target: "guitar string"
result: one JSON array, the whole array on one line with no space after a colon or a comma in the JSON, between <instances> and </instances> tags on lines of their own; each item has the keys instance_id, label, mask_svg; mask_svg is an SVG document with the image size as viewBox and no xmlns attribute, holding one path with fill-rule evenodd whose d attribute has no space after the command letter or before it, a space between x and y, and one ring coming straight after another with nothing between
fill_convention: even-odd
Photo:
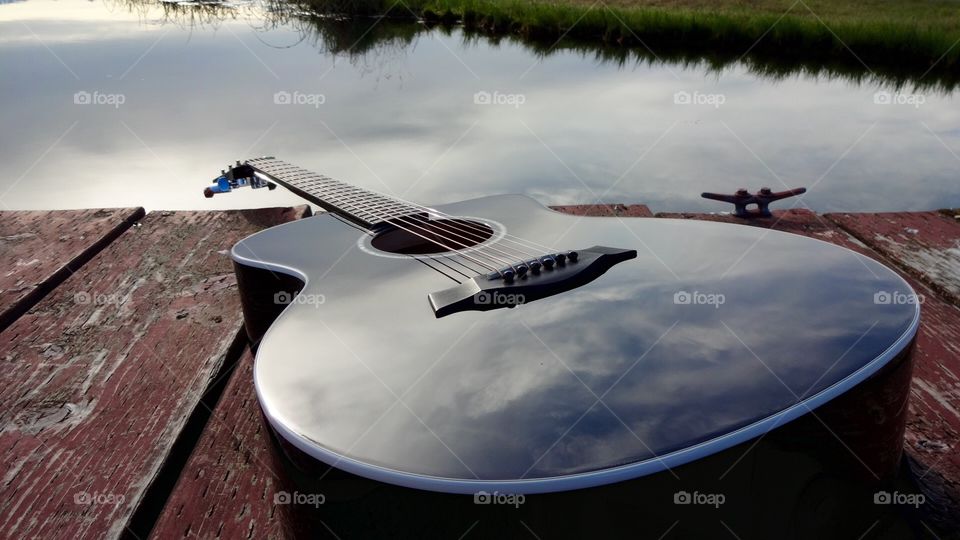
<instances>
[{"instance_id":1,"label":"guitar string","mask_svg":"<svg viewBox=\"0 0 960 540\"><path fill-rule=\"evenodd\" d=\"M353 201L339 200L336 205L355 212L357 216L362 218L363 213L379 220L389 221L400 217L405 224L436 238L431 238L414 230L394 224L399 228L450 251L455 252L468 259L482 266L500 273L497 267L489 265L468 254L462 252L462 250L437 241L438 238L464 248L473 247L409 221L405 215L394 215L370 209L359 205ZM483 251L481 248L472 252L485 257L500 267L508 266L516 273L516 269L510 259L504 259ZM288 175L299 168L291 166L287 168L278 167L272 170L266 171L272 174L281 174ZM313 176L313 173L301 169L301 176L305 174ZM357 188L344 184L344 188L362 191ZM301 178L291 179L302 185ZM329 199L334 198L327 196L328 202L333 203ZM498 251L512 258L508 253ZM340 195L335 199L343 199ZM330 179L333 183L337 181Z\"/></svg>"},{"instance_id":2,"label":"guitar string","mask_svg":"<svg viewBox=\"0 0 960 540\"><path fill-rule=\"evenodd\" d=\"M465 226L479 232L484 232L483 229L468 220L460 221L464 218L451 215L423 205L395 197L390 197L372 191L370 192L380 197L391 198L412 207L424 210L438 217L446 218L452 221L452 225L463 231ZM524 250L505 246L504 247L523 254L536 256L540 254L545 254L558 251L555 248L541 244L506 233L501 240L507 241L534 250L535 254ZM515 237L518 240L510 240Z\"/></svg>"},{"instance_id":3,"label":"guitar string","mask_svg":"<svg viewBox=\"0 0 960 540\"><path fill-rule=\"evenodd\" d=\"M460 234L448 229L447 232L468 242L474 242L483 241L482 237L475 233L473 238ZM490 244L484 248L497 252L511 259L515 258L516 256L501 250L494 245ZM519 263L525 263L524 259L530 257L537 258L541 255L537 255L530 253L519 252L528 257L521 257ZM401 216L395 219L410 223L410 219L419 219L411 216ZM428 223L428 220L420 220L420 223Z\"/></svg>"},{"instance_id":4,"label":"guitar string","mask_svg":"<svg viewBox=\"0 0 960 540\"><path fill-rule=\"evenodd\" d=\"M462 252L460 249L454 248L411 230L398 225L397 227L423 239L428 241L429 243L438 245L451 252L457 253L460 256L472 261L482 267L501 273L496 266L492 266L472 256ZM362 214L367 214L375 217L378 219L391 218L389 214L383 214L378 212L374 212L367 208L363 208L351 202L346 201L338 202L336 206L349 210L353 210L358 217ZM288 168L277 168L273 170L263 170L269 174L274 176L280 174L289 174L289 169L299 169L290 165ZM487 254L483 253L488 259L497 262L495 258ZM308 174L313 174L308 171L301 170ZM298 184L298 179L293 181ZM471 270L476 272L475 268Z\"/></svg>"},{"instance_id":5,"label":"guitar string","mask_svg":"<svg viewBox=\"0 0 960 540\"><path fill-rule=\"evenodd\" d=\"M351 209L359 209L358 218L364 215L372 216L376 219L383 219L399 228L426 240L432 244L438 245L448 250L458 253L463 256L478 263L482 263L474 258L465 255L461 250L437 241L438 238L466 249L474 247L468 243L477 240L448 230L442 231L453 235L444 234L434 229L430 229L423 225L423 220L415 221L416 218L407 215L376 212L368 208L359 207L351 202L342 201L340 205L347 206ZM503 277L508 277L502 272L508 268L513 274L522 273L519 269L522 265L529 264L522 257L517 261L516 256L492 246L472 250L471 252L485 257L499 265L501 269L486 267L495 271ZM496 252L506 257L506 259L490 252ZM416 230L412 230L399 224L405 224ZM460 238L462 242L452 237Z\"/></svg>"},{"instance_id":6,"label":"guitar string","mask_svg":"<svg viewBox=\"0 0 960 540\"><path fill-rule=\"evenodd\" d=\"M392 222L398 228L415 235L427 241L428 243L437 245L449 251L457 252L461 256L470 260L490 270L500 273L497 267L499 264L492 266L464 252L460 249L454 248L422 234ZM383 219L383 216L369 211L364 211L360 208L349 203L345 204L341 203L337 206L347 206L351 207L355 210L360 210L364 213L377 217L377 219ZM498 258L485 253L482 253L487 259L497 264ZM463 248L468 248L469 246L456 242L452 242L458 244ZM428 234L431 233L425 229L416 227ZM480 250L473 250L476 253ZM445 240L449 240L442 237Z\"/></svg>"},{"instance_id":7,"label":"guitar string","mask_svg":"<svg viewBox=\"0 0 960 540\"><path fill-rule=\"evenodd\" d=\"M490 260L498 263L500 269L494 267L490 269L502 274L501 269L508 267L515 272L517 272L517 264L510 259L506 259L490 253L487 251L497 251L508 256L510 255L499 250L486 248L469 249L474 247L467 243L461 242L411 221L407 216L401 216L396 218L392 218L385 220L397 227L417 235L431 243L459 253L466 256L461 249L452 249L429 236L438 237L457 245L464 249L470 250L469 253L476 253L481 254ZM424 233L422 234L417 233L398 224L399 221Z\"/></svg>"},{"instance_id":8,"label":"guitar string","mask_svg":"<svg viewBox=\"0 0 960 540\"><path fill-rule=\"evenodd\" d=\"M461 256L470 260L488 269L502 274L498 268L476 258L469 254L465 253L460 249L454 248L415 231L394 223L399 228L417 236L432 244L439 245L447 250L456 252ZM381 219L390 220L394 218L388 214L384 214L360 207L351 202L343 201L337 203L337 207L345 207L345 209L357 211L356 216L361 218L361 214L366 214ZM480 253L489 260L498 263L506 263L498 266L513 266L507 261L486 253ZM453 244L457 244L464 248L471 247L453 240ZM431 233L423 227L414 227L429 234ZM451 240L441 235L434 234L434 236L450 241ZM474 250L473 253L477 253L480 250Z\"/></svg>"},{"instance_id":9,"label":"guitar string","mask_svg":"<svg viewBox=\"0 0 960 540\"><path fill-rule=\"evenodd\" d=\"M457 229L466 235L475 237L473 241L482 241L491 228L486 224L482 227L467 219L452 216L437 211L431 208L414 204L410 205L421 208L438 217L445 218L450 227ZM539 260L543 256L551 257L549 254L531 246L523 246L536 250L532 252L516 248L503 244L498 244L503 248L521 254L521 259L530 258ZM510 242L522 246L524 245L507 237L513 236L505 232L500 240L504 242Z\"/></svg>"},{"instance_id":10,"label":"guitar string","mask_svg":"<svg viewBox=\"0 0 960 540\"><path fill-rule=\"evenodd\" d=\"M485 250L498 253L507 259L487 253L488 257L513 268L521 264L527 264L529 259L538 259L543 256L549 256L545 253L535 253L506 246L488 245L473 251L480 251ZM377 213L361 207L362 212L380 219L389 216L385 221L400 221L418 229L445 239L467 248L474 247L444 235L430 229L424 225L427 221L408 214ZM467 242L478 242L488 231L475 226L473 231L458 227L458 218L452 218L447 222L450 226L443 230L454 237ZM404 201L400 201L411 207L422 208L433 214L438 214L434 210ZM520 257L503 250L499 247L519 253ZM353 188L362 193L366 191L359 188ZM384 197L379 194L373 193L377 197ZM460 233L453 231L454 226Z\"/></svg>"},{"instance_id":11,"label":"guitar string","mask_svg":"<svg viewBox=\"0 0 960 540\"><path fill-rule=\"evenodd\" d=\"M422 232L427 235L434 236L458 245L465 249L471 248L472 246L436 232L410 220L409 216L392 216L360 207L358 207L352 203L347 203L352 207L358 209L360 213L376 217L378 219L388 218L387 221L396 226L420 237L431 243L450 249L450 247L439 243L435 240L399 225L396 223L400 221ZM509 259L505 259L489 253L483 253L487 258L504 266L509 266L513 269L513 265ZM481 250L471 250L471 253L481 252ZM495 268L489 268L492 270L498 270Z\"/></svg>"},{"instance_id":12,"label":"guitar string","mask_svg":"<svg viewBox=\"0 0 960 540\"><path fill-rule=\"evenodd\" d=\"M300 184L311 181L332 184L345 191L361 195L360 203L363 195L369 194L392 202L390 198L374 192L370 192L330 178L275 160L268 165L280 165L269 167L269 173L296 177L291 179L295 182ZM346 206L360 214L365 214L392 222L400 221L424 233L468 249L473 246L464 243L414 222L409 215L385 213L361 206L352 201L339 201L337 206ZM493 246L474 249L471 253L477 253L498 264L508 267L514 272L518 272L518 267L528 266L530 261L523 260L528 256L540 262L540 257L550 255L543 253L533 253L504 245L502 247L524 255L520 260L513 260L515 256ZM501 274L500 270L489 266L457 249L394 223L399 228L451 251L457 252L469 259ZM451 217L449 223L454 224L459 231L466 233L468 232L464 227L458 226L461 222L448 214L415 203L393 198L399 202L404 203L408 206L423 209L432 214ZM477 240L449 230L445 230L458 238L471 242ZM483 231L484 236L488 231L471 224L470 227L475 231ZM507 259L491 254L491 250L507 257ZM509 240L519 246L523 243ZM471 232L475 236L479 236L479 232ZM265 164L255 163L259 167ZM337 199L343 198L338 194Z\"/></svg>"},{"instance_id":13,"label":"guitar string","mask_svg":"<svg viewBox=\"0 0 960 540\"><path fill-rule=\"evenodd\" d=\"M452 251L453 255L445 253L441 253L426 259L436 261L451 270L469 280L472 276L457 268L457 265L474 275L486 273L485 269L472 266L457 258L461 254L457 251ZM376 236L373 232L368 229L356 225L367 234L372 238ZM425 257L418 257L414 255L408 255L414 258L423 261ZM454 279L459 283L462 281ZM447 259L445 261L440 259Z\"/></svg>"},{"instance_id":14,"label":"guitar string","mask_svg":"<svg viewBox=\"0 0 960 540\"><path fill-rule=\"evenodd\" d=\"M533 241L505 233L504 237L510 242L533 249L538 252L545 250L548 252L557 252L558 250L550 246L546 246ZM445 218L453 220L462 219L426 206L401 199L397 200L407 204L427 211L439 217ZM480 227L473 224L468 220L464 220L463 224L476 230L481 231ZM511 240L508 238L515 238L519 241ZM515 248L509 248L518 251L523 252ZM454 221L459 226L460 222Z\"/></svg>"},{"instance_id":15,"label":"guitar string","mask_svg":"<svg viewBox=\"0 0 960 540\"><path fill-rule=\"evenodd\" d=\"M450 220L446 223L447 227L446 231L461 239L471 242L482 241L488 232L489 228L482 228L469 222L459 221L463 218L457 218L450 216ZM532 261L526 259L532 259L540 261L540 257L551 255L538 251L532 252L502 244L486 246L486 249L494 251L511 259L518 258L517 263L526 264ZM395 218L415 226L427 222L418 216L398 214ZM424 206L408 203L408 206L421 208L434 215L449 216L449 214L445 214ZM511 239L502 237L500 239L520 245L524 245ZM519 254L520 256L503 251L500 247ZM417 220L416 224L410 220ZM459 230L461 234L455 232Z\"/></svg>"},{"instance_id":16,"label":"guitar string","mask_svg":"<svg viewBox=\"0 0 960 540\"><path fill-rule=\"evenodd\" d=\"M291 171L296 171L302 175L316 177L323 182L332 183L347 189L352 189L359 192L365 192L389 201L404 203L408 206L419 208L437 216L456 220L457 217L420 204L396 197L387 196L374 191L356 187L340 181L273 159L274 163L287 165L284 172ZM537 253L544 249L548 252L557 252L555 248L524 239L511 234L505 233L501 240L532 249ZM507 249L528 255L536 254L507 246L501 246ZM477 231L483 230L468 221L464 225ZM453 225L464 232L463 224L455 220ZM510 240L514 237L518 240Z\"/></svg>"},{"instance_id":17,"label":"guitar string","mask_svg":"<svg viewBox=\"0 0 960 540\"><path fill-rule=\"evenodd\" d=\"M387 222L409 232L416 234L431 243L450 249L450 248L428 237L402 227L399 223L404 223L428 235L441 238L459 246L463 249L467 249L471 253L478 253L499 264L501 268L508 267L516 274L519 266L525 264L523 260L518 260L512 255L490 245L474 249L474 245L468 244L473 240L447 230L443 231L452 235L442 234L435 229L430 229L413 220L409 215L388 216ZM508 257L505 258L492 254L493 251ZM494 268L490 269L502 274L501 270ZM458 237L466 242L462 242L452 237ZM370 215L377 215L369 211L364 211ZM375 216L379 219L383 219L383 216Z\"/></svg>"},{"instance_id":18,"label":"guitar string","mask_svg":"<svg viewBox=\"0 0 960 540\"><path fill-rule=\"evenodd\" d=\"M463 283L463 281L457 277L446 273L437 268L431 266L429 262L435 262L445 267L454 273L469 279L473 277L452 266L440 258L448 259L451 262L459 265L476 274L481 272L448 255L440 255L439 257L425 258L408 255L411 258L418 261L448 277L457 283ZM333 212L334 218L348 226L355 229L368 236L372 237L376 236L372 231Z\"/></svg>"}]
</instances>

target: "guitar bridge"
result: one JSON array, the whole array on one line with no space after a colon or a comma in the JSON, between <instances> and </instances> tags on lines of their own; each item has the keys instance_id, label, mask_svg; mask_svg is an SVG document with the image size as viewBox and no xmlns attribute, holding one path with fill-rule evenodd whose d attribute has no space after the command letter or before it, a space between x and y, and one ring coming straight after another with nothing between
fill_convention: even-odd
<instances>
[{"instance_id":1,"label":"guitar bridge","mask_svg":"<svg viewBox=\"0 0 960 540\"><path fill-rule=\"evenodd\" d=\"M573 289L596 279L616 264L637 257L637 251L599 246L595 246L587 249L570 252L574 256L553 257L554 264L536 265L521 275L511 275L507 280L502 271L476 276L454 287L428 294L428 298L437 318L463 311L485 311L502 308L510 308Z\"/></svg>"}]
</instances>

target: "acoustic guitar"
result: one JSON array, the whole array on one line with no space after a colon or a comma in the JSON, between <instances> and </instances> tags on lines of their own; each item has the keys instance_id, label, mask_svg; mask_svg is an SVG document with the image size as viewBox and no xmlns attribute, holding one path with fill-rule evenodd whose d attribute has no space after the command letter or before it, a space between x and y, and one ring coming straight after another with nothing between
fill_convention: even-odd
<instances>
[{"instance_id":1,"label":"acoustic guitar","mask_svg":"<svg viewBox=\"0 0 960 540\"><path fill-rule=\"evenodd\" d=\"M256 233L232 248L248 333L257 347L254 376L257 398L270 428L284 445L329 467L381 483L447 493L548 493L605 485L659 473L758 439L800 418L825 425L830 403L869 386L871 394L845 403L842 420L831 419L828 439L835 436L868 474L880 480L899 464L909 386L910 352L919 325L919 297L901 277L872 258L826 242L758 227L689 220L573 216L553 211L522 195L499 195L429 207L362 189L265 156L230 166L206 192L208 196L242 187L284 187L328 211Z\"/></svg>"}]
</instances>

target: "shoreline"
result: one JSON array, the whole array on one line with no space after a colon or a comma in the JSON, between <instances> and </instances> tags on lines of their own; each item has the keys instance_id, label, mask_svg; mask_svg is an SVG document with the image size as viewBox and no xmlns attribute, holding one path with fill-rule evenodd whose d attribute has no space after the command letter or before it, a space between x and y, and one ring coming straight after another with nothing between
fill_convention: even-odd
<instances>
[{"instance_id":1,"label":"shoreline","mask_svg":"<svg viewBox=\"0 0 960 540\"><path fill-rule=\"evenodd\" d=\"M376 0L344 3L333 0L300 0L297 4L318 14L335 14L345 18L380 17L396 20L421 21L428 27L461 25L466 31L494 37L512 37L543 45L546 50L591 45L623 50L638 49L659 59L693 55L738 60L750 57L796 64L833 64L871 76L890 79L899 84L955 86L960 59L960 14L942 21L920 7L896 7L890 2L889 13L882 10L858 17L847 15L795 15L800 5L787 14L766 11L724 7L730 0L721 0L716 7L682 8L653 7L639 0L627 0L627 5L581 4L579 0L565 0L555 3L508 0L412 0L404 3ZM896 18L900 13L910 18Z\"/></svg>"}]
</instances>

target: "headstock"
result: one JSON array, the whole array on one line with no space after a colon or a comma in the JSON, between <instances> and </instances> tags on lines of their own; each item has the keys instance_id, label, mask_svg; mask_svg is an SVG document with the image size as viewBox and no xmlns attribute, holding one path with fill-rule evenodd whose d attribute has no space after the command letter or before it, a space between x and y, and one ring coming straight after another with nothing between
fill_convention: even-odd
<instances>
[{"instance_id":1,"label":"headstock","mask_svg":"<svg viewBox=\"0 0 960 540\"><path fill-rule=\"evenodd\" d=\"M229 166L221 171L221 175L214 180L214 185L206 187L203 192L205 197L212 198L215 194L226 193L238 188L245 187L250 187L254 189L265 187L272 191L277 185L269 181L255 170L252 166L245 162L236 161L234 165Z\"/></svg>"}]
</instances>

